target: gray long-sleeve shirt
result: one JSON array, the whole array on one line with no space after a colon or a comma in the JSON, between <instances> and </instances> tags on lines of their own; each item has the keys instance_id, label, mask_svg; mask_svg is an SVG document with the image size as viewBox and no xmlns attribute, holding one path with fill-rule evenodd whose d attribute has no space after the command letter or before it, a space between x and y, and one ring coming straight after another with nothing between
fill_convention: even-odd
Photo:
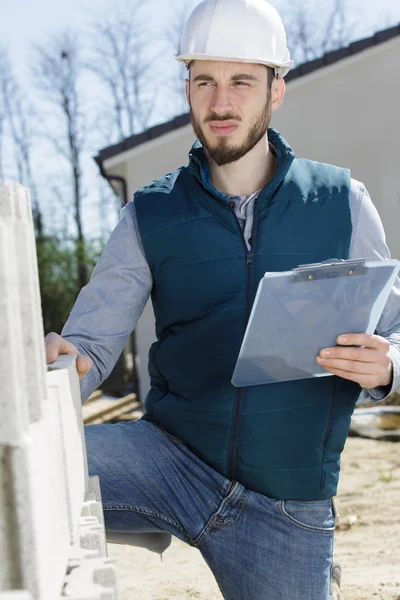
<instances>
[{"instance_id":1,"label":"gray long-sleeve shirt","mask_svg":"<svg viewBox=\"0 0 400 600\"><path fill-rule=\"evenodd\" d=\"M153 284L152 275L143 250L137 223L134 203L130 202L122 211L122 218L114 230L93 272L89 283L82 289L63 329L62 336L74 344L81 353L93 358L93 367L81 381L82 400L86 399L110 373L122 350L129 335L133 330L149 298ZM385 260L390 258L382 223L365 187L362 183L352 180L350 199L352 234L349 258L365 258L369 260ZM377 388L362 391L364 396L370 395L373 400L382 400L390 393L400 388L400 280L397 279L377 327L377 333L390 341L393 366L393 384L391 388ZM248 249L252 226L255 194L248 197L227 195L227 201L231 202L242 228Z\"/></svg>"}]
</instances>

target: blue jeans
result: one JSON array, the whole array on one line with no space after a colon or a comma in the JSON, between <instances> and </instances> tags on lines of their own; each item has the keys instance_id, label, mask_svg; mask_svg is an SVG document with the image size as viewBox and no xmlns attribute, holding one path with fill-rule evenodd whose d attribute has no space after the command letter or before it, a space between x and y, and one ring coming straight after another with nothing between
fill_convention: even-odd
<instances>
[{"instance_id":1,"label":"blue jeans","mask_svg":"<svg viewBox=\"0 0 400 600\"><path fill-rule=\"evenodd\" d=\"M90 475L98 475L100 479L106 529L115 532L144 532L167 531L189 544L198 548L214 575L225 600L329 600L333 548L334 518L331 500L315 501L280 501L246 489L239 483L228 480L197 457L179 440L148 422L142 420L108 425L90 425L85 427L85 432Z\"/></svg>"}]
</instances>

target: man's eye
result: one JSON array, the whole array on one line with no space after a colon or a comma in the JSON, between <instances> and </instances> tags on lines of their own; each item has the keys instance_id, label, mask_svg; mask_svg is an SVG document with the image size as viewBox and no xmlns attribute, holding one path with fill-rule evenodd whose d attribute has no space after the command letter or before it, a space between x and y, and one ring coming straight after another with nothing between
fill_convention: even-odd
<instances>
[{"instance_id":1,"label":"man's eye","mask_svg":"<svg viewBox=\"0 0 400 600\"><path fill-rule=\"evenodd\" d=\"M211 82L203 82L199 84L199 87L203 87L211 85Z\"/></svg>"},{"instance_id":2,"label":"man's eye","mask_svg":"<svg viewBox=\"0 0 400 600\"><path fill-rule=\"evenodd\" d=\"M239 81L235 83L238 84L236 85L243 87L248 87L249 84L245 82Z\"/></svg>"}]
</instances>

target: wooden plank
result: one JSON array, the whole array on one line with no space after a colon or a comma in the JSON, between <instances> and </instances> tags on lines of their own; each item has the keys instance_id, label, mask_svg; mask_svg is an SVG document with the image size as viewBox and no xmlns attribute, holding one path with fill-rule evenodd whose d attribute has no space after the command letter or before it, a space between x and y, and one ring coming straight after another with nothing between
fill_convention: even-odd
<instances>
[{"instance_id":1,"label":"wooden plank","mask_svg":"<svg viewBox=\"0 0 400 600\"><path fill-rule=\"evenodd\" d=\"M140 403L137 402L136 398L136 394L130 394L120 399L116 400L105 399L101 398L90 403L88 407L83 406L83 412L84 424L95 424L107 422L127 412L131 412L136 409L140 408Z\"/></svg>"},{"instance_id":2,"label":"wooden plank","mask_svg":"<svg viewBox=\"0 0 400 600\"><path fill-rule=\"evenodd\" d=\"M84 402L84 406L85 406L96 400L100 399L102 396L103 395L103 391L101 389L97 389L99 390L94 391L88 399Z\"/></svg>"}]
</instances>

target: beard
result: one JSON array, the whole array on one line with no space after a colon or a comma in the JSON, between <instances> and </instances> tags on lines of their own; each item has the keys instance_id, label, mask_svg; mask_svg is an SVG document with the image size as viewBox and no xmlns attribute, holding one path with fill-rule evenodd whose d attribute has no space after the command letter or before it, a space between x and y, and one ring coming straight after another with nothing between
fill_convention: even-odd
<instances>
[{"instance_id":1,"label":"beard","mask_svg":"<svg viewBox=\"0 0 400 600\"><path fill-rule=\"evenodd\" d=\"M213 145L207 139L201 124L195 115L190 104L190 111L192 126L196 136L218 166L220 166L237 161L245 155L256 146L261 139L266 135L271 121L271 99L267 98L266 104L259 114L252 119L251 125L245 140L241 145L234 146L228 137L222 137ZM241 119L229 114L221 117L213 113L205 119L205 123L212 121L222 121L231 120L240 121Z\"/></svg>"}]
</instances>

